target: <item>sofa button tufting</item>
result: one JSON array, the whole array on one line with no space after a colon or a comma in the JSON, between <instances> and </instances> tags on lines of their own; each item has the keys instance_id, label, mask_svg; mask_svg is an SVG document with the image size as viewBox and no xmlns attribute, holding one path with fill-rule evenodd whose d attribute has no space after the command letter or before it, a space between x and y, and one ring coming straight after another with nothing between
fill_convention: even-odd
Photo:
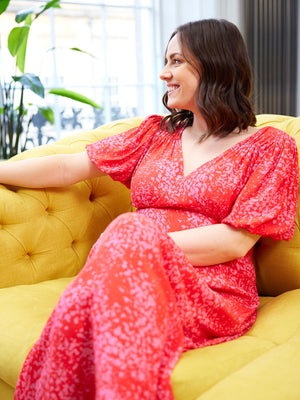
<instances>
[{"instance_id":1,"label":"sofa button tufting","mask_svg":"<svg viewBox=\"0 0 300 400\"><path fill-rule=\"evenodd\" d=\"M93 202L95 199L94 193L91 193L89 197L89 201Z\"/></svg>"}]
</instances>

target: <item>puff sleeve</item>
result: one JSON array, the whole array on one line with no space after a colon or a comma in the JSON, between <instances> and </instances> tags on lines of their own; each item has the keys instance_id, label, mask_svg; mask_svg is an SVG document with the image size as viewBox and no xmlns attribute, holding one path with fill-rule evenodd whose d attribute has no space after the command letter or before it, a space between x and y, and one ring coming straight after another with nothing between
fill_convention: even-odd
<instances>
[{"instance_id":1,"label":"puff sleeve","mask_svg":"<svg viewBox=\"0 0 300 400\"><path fill-rule=\"evenodd\" d=\"M162 118L161 116L154 115L145 119L139 126L119 134L105 138L95 143L86 146L87 153L90 159L100 170L109 175L115 180L120 181L130 189L131 176L140 160L144 155L151 144L153 137L157 131Z\"/></svg>"},{"instance_id":2,"label":"puff sleeve","mask_svg":"<svg viewBox=\"0 0 300 400\"><path fill-rule=\"evenodd\" d=\"M298 186L298 157L296 144L293 138L283 132L277 130L276 135L269 135L273 139L267 144L263 143L258 156L254 164L253 169L246 183L238 195L228 216L222 222L237 228L245 228L252 233L264 236L268 236L275 240L289 240L293 235L295 223L294 222L297 208Z\"/></svg>"}]
</instances>

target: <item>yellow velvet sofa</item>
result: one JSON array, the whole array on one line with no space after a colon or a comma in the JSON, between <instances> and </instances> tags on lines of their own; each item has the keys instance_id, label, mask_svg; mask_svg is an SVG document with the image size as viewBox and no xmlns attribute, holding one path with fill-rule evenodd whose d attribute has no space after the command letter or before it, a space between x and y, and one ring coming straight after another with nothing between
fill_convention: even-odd
<instances>
[{"instance_id":1,"label":"yellow velvet sofa","mask_svg":"<svg viewBox=\"0 0 300 400\"><path fill-rule=\"evenodd\" d=\"M101 177L60 189L33 190L0 185L0 368L0 400L13 400L14 389L25 357L40 334L61 293L82 267L92 245L111 220L121 213L132 211L129 191L121 184L113 181L108 177ZM257 282L261 299L257 321L246 335L233 341L201 349L189 351L183 354L172 375L173 390L176 400L300 400L300 251L299 214L297 214L295 234L291 242L275 242L269 239L261 239L258 243L254 256L257 274ZM36 148L15 157L14 159L43 156L55 153L70 153L82 151L87 143L92 143L108 135L112 135L138 125L142 118L133 118L108 124L92 131L86 131L63 139L54 144ZM258 126L272 125L286 131L300 143L300 118L272 115L259 115Z\"/></svg>"}]
</instances>

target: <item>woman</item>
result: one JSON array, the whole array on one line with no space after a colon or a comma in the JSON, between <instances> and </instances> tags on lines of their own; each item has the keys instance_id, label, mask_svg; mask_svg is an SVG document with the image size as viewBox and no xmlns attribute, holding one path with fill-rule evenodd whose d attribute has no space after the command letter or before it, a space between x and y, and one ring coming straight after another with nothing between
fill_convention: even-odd
<instances>
[{"instance_id":1,"label":"woman","mask_svg":"<svg viewBox=\"0 0 300 400\"><path fill-rule=\"evenodd\" d=\"M256 119L249 100L252 80L250 63L244 42L237 28L227 21L205 20L180 26L168 42L165 66L160 76L167 86L164 102L172 113L166 118L151 116L135 129L87 146L86 152L73 155L60 155L0 165L0 182L33 187L64 186L89 178L107 174L131 188L132 200L138 212L122 215L110 224L94 246L82 271L62 295L41 336L27 357L18 382L15 399L159 399L173 399L170 377L172 370L183 351L232 340L244 334L254 323L259 300L256 289L254 268L251 260L252 248L261 236L289 240L293 234L297 195L297 152L294 140L285 133L270 127L257 130L255 126Z\"/></svg>"}]
</instances>

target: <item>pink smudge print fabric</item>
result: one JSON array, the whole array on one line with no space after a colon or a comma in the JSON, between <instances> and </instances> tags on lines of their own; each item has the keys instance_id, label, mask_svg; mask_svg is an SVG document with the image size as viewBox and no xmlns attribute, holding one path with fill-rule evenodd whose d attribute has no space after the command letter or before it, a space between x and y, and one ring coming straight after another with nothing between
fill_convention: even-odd
<instances>
[{"instance_id":1,"label":"pink smudge print fabric","mask_svg":"<svg viewBox=\"0 0 300 400\"><path fill-rule=\"evenodd\" d=\"M285 133L272 127L265 127L199 167L188 175L184 176L180 128L173 134L158 129L162 116L150 116L138 127L87 146L88 155L96 166L131 189L132 201L138 212L124 214L113 221L94 245L83 269L62 295L39 339L27 357L20 376L15 394L15 400L81 399L116 400L173 400L170 377L173 369L183 351L228 341L243 335L254 323L259 300L255 282L255 274L250 251L246 256L224 264L201 267L194 267L166 233L221 222L275 239L290 239L293 234L297 200L298 180L297 149L294 140Z\"/></svg>"}]
</instances>

